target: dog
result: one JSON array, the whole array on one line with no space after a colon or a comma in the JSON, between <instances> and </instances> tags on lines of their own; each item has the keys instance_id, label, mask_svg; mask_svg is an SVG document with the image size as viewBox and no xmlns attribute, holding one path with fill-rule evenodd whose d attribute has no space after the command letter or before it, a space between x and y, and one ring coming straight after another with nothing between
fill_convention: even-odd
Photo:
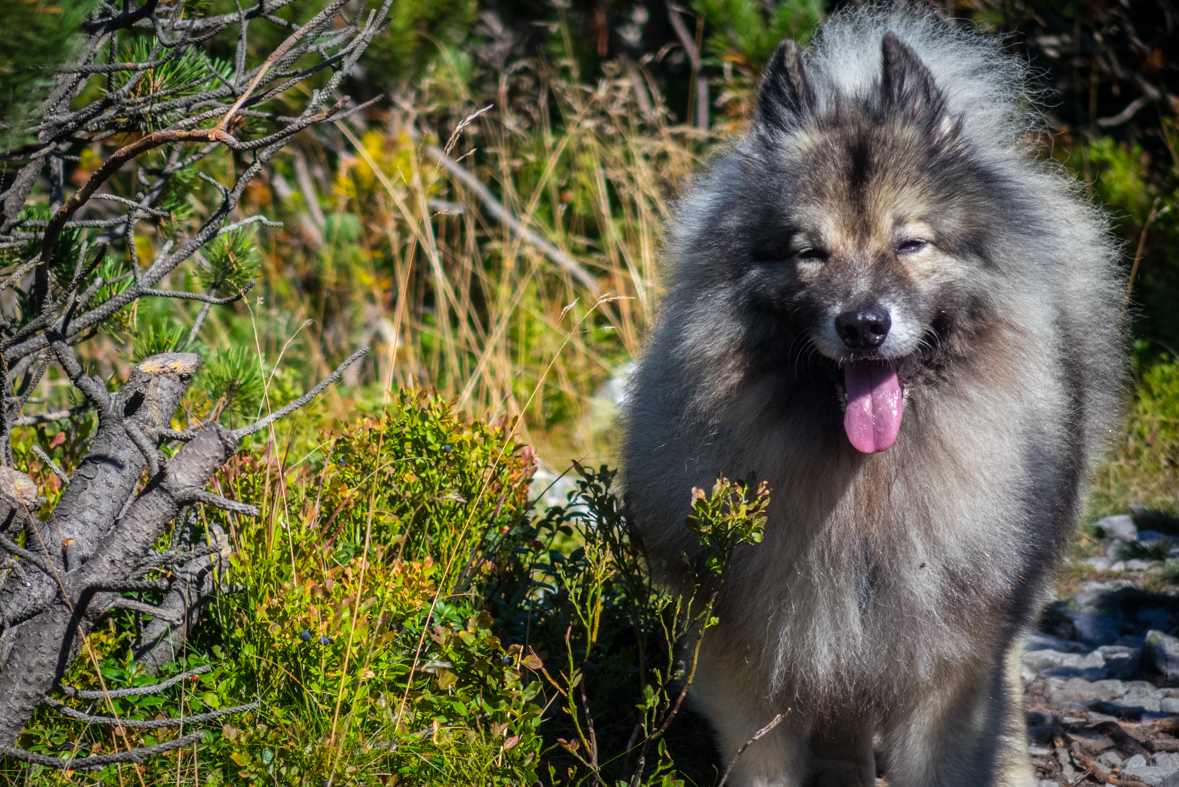
<instances>
[{"instance_id":1,"label":"dog","mask_svg":"<svg viewBox=\"0 0 1179 787\"><path fill-rule=\"evenodd\" d=\"M704 634L690 697L715 730L724 764L779 712L784 719L736 759L730 783L761 786L873 786L879 767L891 787L1034 786L1021 716L1020 636L1032 624L1078 516L1091 467L1120 425L1126 377L1122 266L1107 221L1056 163L1039 159L1032 143L1038 118L1028 98L1026 65L1004 53L1002 41L924 14L868 7L828 21L806 53L784 40L766 68L748 132L715 158L678 204L667 233L666 293L630 385L622 452L626 505L654 568L667 583L686 582L682 567L701 555L687 526L691 489L752 471L772 488L763 543L739 547L717 599L718 625Z\"/></svg>"}]
</instances>

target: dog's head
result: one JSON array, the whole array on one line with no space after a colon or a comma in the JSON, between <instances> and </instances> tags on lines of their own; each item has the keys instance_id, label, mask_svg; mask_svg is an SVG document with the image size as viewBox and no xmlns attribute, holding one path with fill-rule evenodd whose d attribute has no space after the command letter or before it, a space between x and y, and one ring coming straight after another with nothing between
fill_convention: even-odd
<instances>
[{"instance_id":1,"label":"dog's head","mask_svg":"<svg viewBox=\"0 0 1179 787\"><path fill-rule=\"evenodd\" d=\"M881 75L867 94L846 95L826 84L812 85L796 44L785 40L774 56L762 82L754 126L720 187L726 192L742 189L745 199L711 200L712 217L729 232L717 243L728 255L724 282L740 294L740 313L748 320L744 349L758 365L795 364L784 352L798 352L798 338L818 352L817 362L832 367L846 407L844 423L850 443L865 453L886 450L898 436L903 410L903 391L917 373L933 364L939 352L984 311L988 299L983 274L991 264L988 237L1014 206L1005 204L1002 179L976 158L934 77L911 48L890 32L883 37Z\"/></svg>"}]
</instances>

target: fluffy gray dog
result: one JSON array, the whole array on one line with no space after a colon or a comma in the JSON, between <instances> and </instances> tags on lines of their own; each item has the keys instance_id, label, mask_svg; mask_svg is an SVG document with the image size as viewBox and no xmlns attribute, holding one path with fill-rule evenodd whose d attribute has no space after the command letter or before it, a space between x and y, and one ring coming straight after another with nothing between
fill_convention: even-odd
<instances>
[{"instance_id":1,"label":"fluffy gray dog","mask_svg":"<svg viewBox=\"0 0 1179 787\"><path fill-rule=\"evenodd\" d=\"M765 72L753 125L693 185L670 226L668 290L652 338L632 381L625 451L627 501L654 564L676 582L676 567L700 552L685 524L692 487L753 471L773 489L764 543L739 551L718 602L720 625L706 634L692 696L715 728L725 762L778 712L786 719L737 759L734 784L872 786L877 751L891 787L1032 785L1019 700L1019 636L1031 623L1078 514L1091 463L1118 422L1123 389L1122 274L1105 219L1054 164L1037 161L1027 140L1036 120L1026 104L1025 66L1002 52L1002 42L922 15L889 15L870 8L828 23L807 53L785 40Z\"/></svg>"}]
</instances>

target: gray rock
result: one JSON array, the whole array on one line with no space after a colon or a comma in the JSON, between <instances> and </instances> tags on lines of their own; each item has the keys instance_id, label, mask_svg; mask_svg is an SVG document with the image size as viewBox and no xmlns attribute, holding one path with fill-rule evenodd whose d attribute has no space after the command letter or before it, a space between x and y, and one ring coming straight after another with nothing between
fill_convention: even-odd
<instances>
[{"instance_id":1,"label":"gray rock","mask_svg":"<svg viewBox=\"0 0 1179 787\"><path fill-rule=\"evenodd\" d=\"M1172 714L1179 714L1179 698L1175 698L1167 697L1160 700L1160 706L1159 710L1162 712Z\"/></svg>"},{"instance_id":2,"label":"gray rock","mask_svg":"<svg viewBox=\"0 0 1179 787\"><path fill-rule=\"evenodd\" d=\"M1122 680L1130 679L1138 671L1140 662L1138 651L1134 651L1129 654L1112 654L1106 660L1104 669L1107 677Z\"/></svg>"},{"instance_id":3,"label":"gray rock","mask_svg":"<svg viewBox=\"0 0 1179 787\"><path fill-rule=\"evenodd\" d=\"M1120 655L1130 656L1136 659L1140 654L1141 645L1139 641L1139 645L1126 645L1122 644L1104 645L1096 649L1105 659L1107 663L1110 659ZM1121 637L1119 641L1127 638Z\"/></svg>"},{"instance_id":4,"label":"gray rock","mask_svg":"<svg viewBox=\"0 0 1179 787\"><path fill-rule=\"evenodd\" d=\"M1157 753L1151 758L1151 764L1157 767L1169 768L1179 773L1179 753L1167 752Z\"/></svg>"},{"instance_id":5,"label":"gray rock","mask_svg":"<svg viewBox=\"0 0 1179 787\"><path fill-rule=\"evenodd\" d=\"M1117 617L1082 611L1065 612L1071 620L1075 627L1079 638L1096 642L1112 642L1120 636L1121 624Z\"/></svg>"},{"instance_id":6,"label":"gray rock","mask_svg":"<svg viewBox=\"0 0 1179 787\"><path fill-rule=\"evenodd\" d=\"M1159 785L1173 775L1179 773L1179 755L1172 753L1160 753L1152 756L1149 762L1141 755L1136 755L1125 762L1120 773L1151 785Z\"/></svg>"},{"instance_id":7,"label":"gray rock","mask_svg":"<svg viewBox=\"0 0 1179 787\"><path fill-rule=\"evenodd\" d=\"M1130 559L1125 562L1125 569L1128 571L1145 571L1150 569L1157 561L1150 561L1139 559Z\"/></svg>"},{"instance_id":8,"label":"gray rock","mask_svg":"<svg viewBox=\"0 0 1179 787\"><path fill-rule=\"evenodd\" d=\"M1044 670L1056 667L1078 667L1083 659L1082 654L1063 652L1056 650L1045 649L1024 652L1021 663L1034 673L1038 674Z\"/></svg>"},{"instance_id":9,"label":"gray rock","mask_svg":"<svg viewBox=\"0 0 1179 787\"><path fill-rule=\"evenodd\" d=\"M1112 562L1108 557L1103 557L1097 556L1084 559L1082 563L1096 571L1108 571Z\"/></svg>"},{"instance_id":10,"label":"gray rock","mask_svg":"<svg viewBox=\"0 0 1179 787\"><path fill-rule=\"evenodd\" d=\"M1066 679L1054 678L1048 678L1049 700L1053 707L1058 707L1062 702L1073 701L1084 703L1095 701L1108 701L1120 696L1124 691L1123 684L1119 681L1107 680L1092 682L1076 677Z\"/></svg>"},{"instance_id":11,"label":"gray rock","mask_svg":"<svg viewBox=\"0 0 1179 787\"><path fill-rule=\"evenodd\" d=\"M1122 768L1123 761L1116 751L1107 751L1095 758L1098 763L1110 768Z\"/></svg>"},{"instance_id":12,"label":"gray rock","mask_svg":"<svg viewBox=\"0 0 1179 787\"><path fill-rule=\"evenodd\" d=\"M1037 631L1027 633L1024 637L1024 651L1052 650L1067 653L1080 653L1086 650L1081 643L1053 636Z\"/></svg>"},{"instance_id":13,"label":"gray rock","mask_svg":"<svg viewBox=\"0 0 1179 787\"><path fill-rule=\"evenodd\" d=\"M1125 561L1118 560L1113 563L1109 566L1109 571L1114 572L1123 572L1127 570Z\"/></svg>"},{"instance_id":14,"label":"gray rock","mask_svg":"<svg viewBox=\"0 0 1179 787\"><path fill-rule=\"evenodd\" d=\"M1116 704L1127 707L1140 707L1145 711L1158 712L1160 708L1160 697L1156 689L1150 688L1142 688L1136 687L1130 689L1121 697L1116 700Z\"/></svg>"},{"instance_id":15,"label":"gray rock","mask_svg":"<svg viewBox=\"0 0 1179 787\"><path fill-rule=\"evenodd\" d=\"M1060 783L1056 781L1050 780L1037 780L1037 787L1060 787Z\"/></svg>"},{"instance_id":16,"label":"gray rock","mask_svg":"<svg viewBox=\"0 0 1179 787\"><path fill-rule=\"evenodd\" d=\"M1061 775L1066 783L1070 784L1076 779L1076 773L1071 762L1071 757L1067 749L1061 748L1057 748L1055 753L1057 760L1061 767Z\"/></svg>"},{"instance_id":17,"label":"gray rock","mask_svg":"<svg viewBox=\"0 0 1179 787\"><path fill-rule=\"evenodd\" d=\"M1149 673L1160 675L1162 681L1173 685L1179 683L1179 640L1152 628L1146 635L1141 658L1143 669Z\"/></svg>"},{"instance_id":18,"label":"gray rock","mask_svg":"<svg viewBox=\"0 0 1179 787\"><path fill-rule=\"evenodd\" d=\"M1138 540L1138 531L1131 516L1127 515L1107 516L1094 524L1098 538L1117 538L1129 541Z\"/></svg>"},{"instance_id":19,"label":"gray rock","mask_svg":"<svg viewBox=\"0 0 1179 787\"><path fill-rule=\"evenodd\" d=\"M1047 756L1053 753L1051 750L1033 745L1029 745L1027 749L1029 756Z\"/></svg>"}]
</instances>

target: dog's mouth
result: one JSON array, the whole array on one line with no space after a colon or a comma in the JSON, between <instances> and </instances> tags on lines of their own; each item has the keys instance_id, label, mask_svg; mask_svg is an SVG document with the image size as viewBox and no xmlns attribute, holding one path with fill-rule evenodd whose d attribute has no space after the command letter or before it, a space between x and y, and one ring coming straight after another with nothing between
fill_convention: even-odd
<instances>
[{"instance_id":1,"label":"dog's mouth","mask_svg":"<svg viewBox=\"0 0 1179 787\"><path fill-rule=\"evenodd\" d=\"M898 359L884 359L876 357L854 357L843 360L841 364L845 405L844 426L848 439L854 448L864 453L876 453L885 451L893 445L899 433L903 416L904 387L915 371L918 360L915 354Z\"/></svg>"}]
</instances>

